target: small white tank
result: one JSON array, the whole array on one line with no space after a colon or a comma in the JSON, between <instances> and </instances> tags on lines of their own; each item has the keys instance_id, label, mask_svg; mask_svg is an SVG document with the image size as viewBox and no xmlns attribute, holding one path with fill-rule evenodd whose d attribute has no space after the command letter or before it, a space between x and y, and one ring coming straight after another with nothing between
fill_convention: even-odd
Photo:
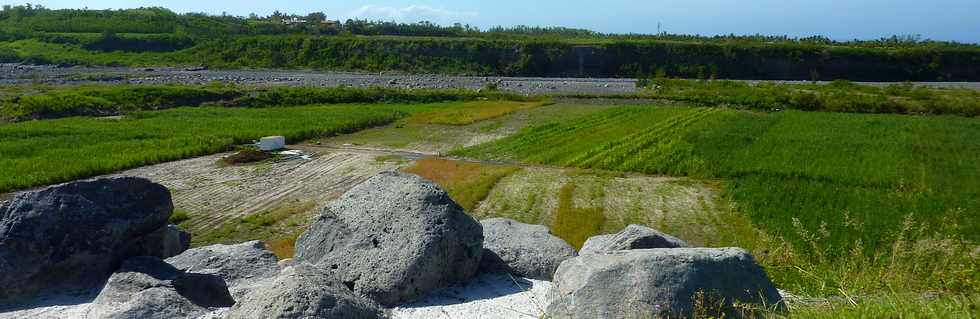
<instances>
[{"instance_id":1,"label":"small white tank","mask_svg":"<svg viewBox=\"0 0 980 319\"><path fill-rule=\"evenodd\" d=\"M258 146L261 151L272 151L281 149L285 148L285 137L281 136L270 136L266 137L262 137L259 141Z\"/></svg>"}]
</instances>

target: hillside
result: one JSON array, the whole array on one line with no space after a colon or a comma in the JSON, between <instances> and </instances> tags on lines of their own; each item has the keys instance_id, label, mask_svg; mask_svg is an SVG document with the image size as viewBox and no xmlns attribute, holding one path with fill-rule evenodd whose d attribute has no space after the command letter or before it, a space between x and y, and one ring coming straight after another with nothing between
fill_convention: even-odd
<instances>
[{"instance_id":1,"label":"hillside","mask_svg":"<svg viewBox=\"0 0 980 319\"><path fill-rule=\"evenodd\" d=\"M163 8L152 8L110 11L80 10L53 10L11 6L0 13L0 62L21 62L45 64L142 66L203 65L218 68L279 68L518 76L637 77L660 76L690 78L802 80L911 81L980 81L980 46L897 37L872 41L838 42L819 37L800 39L775 36L743 36L709 37L677 35L630 35L602 34L584 30L560 28L497 28L484 31L466 26L442 27L428 23L402 24L361 21L287 23L289 16L278 16L246 18L197 14L176 14Z\"/></svg>"}]
</instances>

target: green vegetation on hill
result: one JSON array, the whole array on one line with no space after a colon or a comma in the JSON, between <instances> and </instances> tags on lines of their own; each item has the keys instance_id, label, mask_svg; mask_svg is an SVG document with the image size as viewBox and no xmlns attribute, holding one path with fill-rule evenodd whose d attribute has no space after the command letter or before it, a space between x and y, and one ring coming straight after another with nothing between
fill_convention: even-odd
<instances>
[{"instance_id":1,"label":"green vegetation on hill","mask_svg":"<svg viewBox=\"0 0 980 319\"><path fill-rule=\"evenodd\" d=\"M756 226L767 231L760 239L742 235L736 244L751 248L763 259L785 258L770 272L779 283L810 293L823 294L856 287L873 290L896 281L913 280L918 289L973 290L980 281L968 254L971 246L963 242L977 242L980 229L973 212L980 210L980 164L973 159L980 153L980 123L978 119L942 116L918 117L894 115L866 115L788 111L772 113L759 113L718 108L687 108L644 106L622 106L571 121L546 123L527 128L514 136L453 152L457 155L492 160L505 160L593 169L679 175L725 180L725 196L737 205L736 211L748 215ZM781 240L789 241L789 247L776 244Z\"/></svg>"},{"instance_id":2,"label":"green vegetation on hill","mask_svg":"<svg viewBox=\"0 0 980 319\"><path fill-rule=\"evenodd\" d=\"M200 14L176 14L160 7L123 10L53 10L23 7L9 7L0 12L0 60L63 64L144 66L163 65L206 65L223 68L256 67L377 71L390 70L410 72L528 76L632 77L659 74L672 77L760 79L902 81L957 81L980 80L980 49L977 45L924 41L909 37L895 37L872 41L836 42L820 37L802 39L774 36L742 36L706 37L675 35L607 35L578 29L517 27L480 30L467 26L442 27L428 23L404 24L350 20L342 23L325 23L322 14L299 16L281 14L264 17L209 16Z\"/></svg>"}]
</instances>

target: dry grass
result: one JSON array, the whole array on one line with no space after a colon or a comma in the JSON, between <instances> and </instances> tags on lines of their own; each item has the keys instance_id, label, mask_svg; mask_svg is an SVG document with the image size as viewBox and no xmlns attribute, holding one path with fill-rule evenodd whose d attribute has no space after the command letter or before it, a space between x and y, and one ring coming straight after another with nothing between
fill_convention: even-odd
<instances>
[{"instance_id":1,"label":"dry grass","mask_svg":"<svg viewBox=\"0 0 980 319\"><path fill-rule=\"evenodd\" d=\"M403 171L421 176L436 183L446 190L449 195L468 212L472 211L480 202L486 198L490 191L497 183L501 179L519 170L517 167L480 164L434 158L426 158L418 161L413 166L402 169Z\"/></svg>"},{"instance_id":2,"label":"dry grass","mask_svg":"<svg viewBox=\"0 0 980 319\"><path fill-rule=\"evenodd\" d=\"M447 108L432 112L420 114L412 117L407 120L414 124L437 124L463 126L475 123L481 121L506 115L519 110L528 109L544 105L543 102L492 101L491 101L475 101L463 103L460 107Z\"/></svg>"},{"instance_id":3,"label":"dry grass","mask_svg":"<svg viewBox=\"0 0 980 319\"><path fill-rule=\"evenodd\" d=\"M267 248L274 253L281 260L291 258L293 258L295 251L295 243L301 233L297 233L294 235L288 236L283 238L272 240L266 243Z\"/></svg>"}]
</instances>

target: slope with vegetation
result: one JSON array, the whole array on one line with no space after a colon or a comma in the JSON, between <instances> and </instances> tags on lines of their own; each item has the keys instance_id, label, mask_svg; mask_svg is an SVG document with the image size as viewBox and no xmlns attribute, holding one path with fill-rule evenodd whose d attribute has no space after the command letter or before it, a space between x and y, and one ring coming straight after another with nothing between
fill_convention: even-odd
<instances>
[{"instance_id":1,"label":"slope with vegetation","mask_svg":"<svg viewBox=\"0 0 980 319\"><path fill-rule=\"evenodd\" d=\"M673 77L700 78L895 81L961 81L980 80L980 47L966 44L926 41L908 37L896 37L872 41L837 42L818 37L800 39L768 36L732 36L706 37L675 35L619 35L564 28L495 28L484 31L461 25L443 27L429 23L401 24L350 20L342 23L326 22L322 13L299 16L276 13L268 17L211 16L200 14L176 14L160 7L123 10L52 10L34 7L8 7L0 13L0 61L38 63L145 66L160 65L198 65L203 63L213 67L301 68L372 71L394 70L409 72L525 76L557 76L630 77L660 74Z\"/></svg>"}]
</instances>

